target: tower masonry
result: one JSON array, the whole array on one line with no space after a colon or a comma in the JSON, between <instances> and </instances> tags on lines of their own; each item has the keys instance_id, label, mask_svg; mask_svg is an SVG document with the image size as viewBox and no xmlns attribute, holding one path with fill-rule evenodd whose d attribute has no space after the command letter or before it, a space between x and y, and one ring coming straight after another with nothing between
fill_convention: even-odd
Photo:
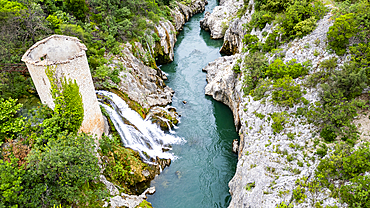
<instances>
[{"instance_id":1,"label":"tower masonry","mask_svg":"<svg viewBox=\"0 0 370 208\"><path fill-rule=\"evenodd\" d=\"M64 78L75 80L79 88L82 99L84 111L84 116L80 131L87 133L91 133L101 137L104 130L104 121L97 99L87 59L85 51L87 50L86 46L79 41L78 38L60 35L53 35L36 43L23 55L22 59L26 64L38 93L41 99L42 103L47 105L54 110L55 105L51 93L51 86L50 81L46 73L46 70L49 66L54 68L56 78Z\"/></svg>"}]
</instances>

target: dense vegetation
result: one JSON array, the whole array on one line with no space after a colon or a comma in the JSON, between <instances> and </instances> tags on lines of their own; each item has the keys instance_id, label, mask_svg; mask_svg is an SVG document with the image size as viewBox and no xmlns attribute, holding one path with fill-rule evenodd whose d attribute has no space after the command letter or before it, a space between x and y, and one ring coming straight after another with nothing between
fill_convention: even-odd
<instances>
[{"instance_id":1,"label":"dense vegetation","mask_svg":"<svg viewBox=\"0 0 370 208\"><path fill-rule=\"evenodd\" d=\"M49 207L61 205L98 206L105 195L103 186L97 182L100 170L97 157L94 153L95 146L94 137L81 133L77 133L83 118L83 112L82 101L78 85L71 80L55 79L52 69L46 69L52 84L52 94L55 99L55 107L54 111L44 107L40 109L27 119L21 116L16 116L17 111L22 105L10 98L5 100L1 97L0 108L2 116L0 142L9 144L1 149L0 174L0 206L5 207ZM58 81L62 85L57 85Z\"/></svg>"},{"instance_id":2,"label":"dense vegetation","mask_svg":"<svg viewBox=\"0 0 370 208\"><path fill-rule=\"evenodd\" d=\"M46 72L52 85L51 95L54 99L55 107L53 111L45 106L31 112L25 117L18 114L22 106L17 100L37 93L29 75L16 72L10 73L0 71L0 207L101 207L104 199L108 197L107 189L99 180L100 170L96 153L96 138L82 133L78 133L83 117L83 108L78 86L74 80L55 79L53 68L47 68ZM111 88L108 79L117 84L121 81L117 74L123 70L123 66L113 69L105 66L110 61L104 58L108 55L121 55L121 44L139 42L145 47L152 44L159 39L153 26L161 20L171 20L170 7L174 7L175 0L131 0L127 1L77 0L0 0L0 69L9 64L21 64L21 57L29 47L38 41L52 34L60 34L78 37L87 47L87 57L95 84L104 88ZM103 174L107 179L121 186L120 192L139 194L148 186L147 181L153 178L153 174L143 176L142 171L157 171L152 167L143 163L139 155L132 150L123 148L118 138L103 136L98 153L107 162ZM150 57L145 64L156 67L154 57ZM134 43L132 48L134 55L137 49ZM148 203L144 201L141 206L149 207Z\"/></svg>"},{"instance_id":3,"label":"dense vegetation","mask_svg":"<svg viewBox=\"0 0 370 208\"><path fill-rule=\"evenodd\" d=\"M171 20L170 7L174 7L174 1L166 0L139 0L121 1L113 0L109 1L93 0L86 1L80 0L70 0L66 1L56 0L20 0L16 1L4 0L0 0L0 43L2 46L0 49L0 68L5 63L21 63L21 57L29 47L38 41L52 34L60 34L78 37L88 47L87 54L88 60L95 82L104 88L112 87L105 80L110 79L115 83L119 83L118 70L113 70L103 65L108 62L103 56L108 53L117 54L121 53L120 45L125 42L132 41L136 41L141 42L143 46L152 45L154 41L158 40L157 34L152 32L156 23L162 18ZM36 92L32 83L29 77L17 73L6 74L0 73L0 96L4 98L12 97L16 98ZM152 56L150 61L151 66L156 66Z\"/></svg>"}]
</instances>

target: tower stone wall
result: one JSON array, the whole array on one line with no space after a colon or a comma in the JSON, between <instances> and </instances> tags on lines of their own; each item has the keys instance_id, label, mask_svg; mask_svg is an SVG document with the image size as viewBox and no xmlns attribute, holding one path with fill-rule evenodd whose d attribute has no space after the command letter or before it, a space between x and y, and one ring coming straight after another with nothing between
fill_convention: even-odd
<instances>
[{"instance_id":1,"label":"tower stone wall","mask_svg":"<svg viewBox=\"0 0 370 208\"><path fill-rule=\"evenodd\" d=\"M87 50L86 46L79 41L78 38L60 35L53 35L36 43L23 55L22 59L26 64L38 93L43 104L47 104L50 108L54 109L55 105L51 93L51 85L48 77L46 74L47 67L51 67L55 68L55 76L58 78L64 78L75 80L79 87L82 98L84 113L84 118L80 130L82 132L95 134L99 137L101 136L104 130L104 121L97 99L87 59L85 51Z\"/></svg>"}]
</instances>

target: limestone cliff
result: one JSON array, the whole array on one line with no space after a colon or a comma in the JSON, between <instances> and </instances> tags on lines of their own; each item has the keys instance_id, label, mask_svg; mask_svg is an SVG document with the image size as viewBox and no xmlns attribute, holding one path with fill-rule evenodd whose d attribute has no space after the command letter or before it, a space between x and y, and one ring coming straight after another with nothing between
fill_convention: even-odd
<instances>
[{"instance_id":1,"label":"limestone cliff","mask_svg":"<svg viewBox=\"0 0 370 208\"><path fill-rule=\"evenodd\" d=\"M207 72L207 85L205 89L205 93L222 102L230 107L234 115L235 124L240 136L240 142L238 154L239 158L235 175L229 183L230 192L232 196L229 208L244 207L274 207L284 201L293 203L295 207L314 207L315 202L320 202L323 207L327 205L342 207L346 207L346 204L340 204L337 199L330 197L330 191L324 188L315 193L307 192L307 199L302 203L295 203L293 199L293 189L297 188L296 180L303 177L312 178L321 159L315 153L316 147L314 141L318 134L318 128L303 117L288 116L282 132L278 133L274 132L272 126L273 122L270 116L274 113L285 112L293 115L302 104L297 104L292 107L283 107L272 104L271 92L267 92L268 96L264 101L256 100L250 95L245 95L242 89L245 81L242 73L235 73L233 68L239 58L243 59L250 54L241 51L243 46L242 39L246 32L241 25L249 21L254 11L254 5L252 0L248 6L249 10L242 16L228 21L229 26L226 31L224 38L224 44L221 51L227 54L236 54L231 56L224 56L208 64L203 70ZM312 66L309 73L319 71L319 62L332 57L337 57L337 69L349 58L327 53L327 31L333 23L332 14L329 13L317 22L317 28L309 34L301 39L297 39L281 46L282 59L285 63L295 58L297 63L302 63L308 60L312 60ZM235 9L242 7L231 0L227 1L221 6L214 10L212 14L206 14L204 20L201 21L201 27L211 31L212 38L221 38L221 22L226 20L231 14L235 14ZM314 103L319 100L317 88L304 87L307 93L302 96L310 102ZM262 30L254 30L250 33L256 35L264 42L263 32L271 33L272 25L268 25ZM270 63L277 54L265 54ZM295 83L302 84L305 79L294 79ZM361 133L367 130L361 127Z\"/></svg>"},{"instance_id":2,"label":"limestone cliff","mask_svg":"<svg viewBox=\"0 0 370 208\"><path fill-rule=\"evenodd\" d=\"M220 6L215 7L212 13L206 12L203 20L200 21L200 24L201 28L207 31L210 31L211 37L213 39L220 39L224 37L226 31L229 26L229 21L235 18L236 18L238 10L243 6L243 1L241 0L226 0L222 2L221 1Z\"/></svg>"}]
</instances>

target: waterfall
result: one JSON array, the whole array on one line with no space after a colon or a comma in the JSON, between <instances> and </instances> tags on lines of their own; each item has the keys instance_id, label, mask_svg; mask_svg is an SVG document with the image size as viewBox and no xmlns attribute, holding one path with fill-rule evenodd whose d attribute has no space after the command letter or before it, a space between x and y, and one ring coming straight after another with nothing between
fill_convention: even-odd
<instances>
[{"instance_id":1,"label":"waterfall","mask_svg":"<svg viewBox=\"0 0 370 208\"><path fill-rule=\"evenodd\" d=\"M97 94L104 96L107 100L110 106L103 103L99 100L100 104L107 112L120 136L124 146L139 152L140 156L147 162L149 163L158 156L160 158L165 158L174 159L177 157L172 153L163 151L164 149L168 150L172 144L184 143L183 139L173 134L174 133L168 134L164 133L160 128L149 120L143 120L141 116L127 105L126 102L117 95L113 93L105 91L96 91ZM123 119L126 119L131 125L125 124Z\"/></svg>"}]
</instances>

